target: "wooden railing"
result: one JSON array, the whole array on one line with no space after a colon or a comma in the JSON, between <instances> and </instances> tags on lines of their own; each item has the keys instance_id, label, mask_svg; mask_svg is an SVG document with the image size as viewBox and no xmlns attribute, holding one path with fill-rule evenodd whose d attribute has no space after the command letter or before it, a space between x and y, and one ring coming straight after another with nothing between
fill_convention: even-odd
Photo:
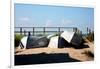
<instances>
[{"instance_id":1,"label":"wooden railing","mask_svg":"<svg viewBox=\"0 0 100 69\"><path fill-rule=\"evenodd\" d=\"M79 30L75 27L15 27L15 32L14 30L15 34L18 33L21 35L27 35L29 31L31 34L32 35L37 35L34 33L40 33L44 34L49 33L59 33L59 34L64 31L61 30L64 29L66 30L71 29L73 31L77 32ZM46 30L48 29L54 29L52 30ZM42 29L37 31L38 30L35 29ZM28 29L29 29L29 30L28 31ZM54 30L55 29L57 30Z\"/></svg>"}]
</instances>

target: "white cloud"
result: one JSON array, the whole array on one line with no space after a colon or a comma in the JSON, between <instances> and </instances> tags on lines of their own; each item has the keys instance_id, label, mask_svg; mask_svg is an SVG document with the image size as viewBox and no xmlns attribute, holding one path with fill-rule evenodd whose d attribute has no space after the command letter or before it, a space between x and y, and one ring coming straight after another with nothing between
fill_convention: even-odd
<instances>
[{"instance_id":1,"label":"white cloud","mask_svg":"<svg viewBox=\"0 0 100 69\"><path fill-rule=\"evenodd\" d=\"M53 26L53 21L51 20L47 20L46 23L47 24L44 26L49 27Z\"/></svg>"},{"instance_id":2,"label":"white cloud","mask_svg":"<svg viewBox=\"0 0 100 69\"><path fill-rule=\"evenodd\" d=\"M33 18L27 17L19 17L16 22L17 22L16 25L19 26L34 26L35 20Z\"/></svg>"},{"instance_id":3,"label":"white cloud","mask_svg":"<svg viewBox=\"0 0 100 69\"><path fill-rule=\"evenodd\" d=\"M66 24L72 23L72 21L67 19L63 19L62 18L61 23L65 25Z\"/></svg>"},{"instance_id":4,"label":"white cloud","mask_svg":"<svg viewBox=\"0 0 100 69\"><path fill-rule=\"evenodd\" d=\"M21 21L29 21L31 19L28 17L22 17L18 19Z\"/></svg>"},{"instance_id":5,"label":"white cloud","mask_svg":"<svg viewBox=\"0 0 100 69\"><path fill-rule=\"evenodd\" d=\"M70 20L65 19L67 20L63 19L62 19L56 22L52 20L47 20L45 24L46 27L56 27L59 26L57 27L63 26L67 26L72 24L72 21Z\"/></svg>"}]
</instances>

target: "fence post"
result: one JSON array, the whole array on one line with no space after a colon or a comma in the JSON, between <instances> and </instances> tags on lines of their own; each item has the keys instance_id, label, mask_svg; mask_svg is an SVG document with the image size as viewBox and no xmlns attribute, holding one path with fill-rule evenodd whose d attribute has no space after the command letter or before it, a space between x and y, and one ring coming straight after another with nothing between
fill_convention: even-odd
<instances>
[{"instance_id":1,"label":"fence post","mask_svg":"<svg viewBox=\"0 0 100 69\"><path fill-rule=\"evenodd\" d=\"M26 36L26 31L24 29L24 36Z\"/></svg>"},{"instance_id":2,"label":"fence post","mask_svg":"<svg viewBox=\"0 0 100 69\"><path fill-rule=\"evenodd\" d=\"M88 36L88 32L89 30L87 26L87 28L87 34Z\"/></svg>"},{"instance_id":3,"label":"fence post","mask_svg":"<svg viewBox=\"0 0 100 69\"><path fill-rule=\"evenodd\" d=\"M28 35L29 37L31 34L29 30Z\"/></svg>"},{"instance_id":4,"label":"fence post","mask_svg":"<svg viewBox=\"0 0 100 69\"><path fill-rule=\"evenodd\" d=\"M60 27L58 27L58 34L60 37Z\"/></svg>"},{"instance_id":5,"label":"fence post","mask_svg":"<svg viewBox=\"0 0 100 69\"><path fill-rule=\"evenodd\" d=\"M22 35L22 27L20 27L20 35Z\"/></svg>"},{"instance_id":6,"label":"fence post","mask_svg":"<svg viewBox=\"0 0 100 69\"><path fill-rule=\"evenodd\" d=\"M34 26L33 28L33 37L34 35Z\"/></svg>"},{"instance_id":7,"label":"fence post","mask_svg":"<svg viewBox=\"0 0 100 69\"><path fill-rule=\"evenodd\" d=\"M43 27L43 33L45 36L45 27Z\"/></svg>"},{"instance_id":8,"label":"fence post","mask_svg":"<svg viewBox=\"0 0 100 69\"><path fill-rule=\"evenodd\" d=\"M73 32L76 32L77 34L77 28L73 28Z\"/></svg>"}]
</instances>

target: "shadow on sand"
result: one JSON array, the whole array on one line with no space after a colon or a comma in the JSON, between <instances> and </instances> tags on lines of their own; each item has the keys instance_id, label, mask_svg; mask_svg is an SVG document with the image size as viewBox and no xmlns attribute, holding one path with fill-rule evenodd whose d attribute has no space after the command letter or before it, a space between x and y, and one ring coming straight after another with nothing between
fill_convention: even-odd
<instances>
[{"instance_id":1,"label":"shadow on sand","mask_svg":"<svg viewBox=\"0 0 100 69\"><path fill-rule=\"evenodd\" d=\"M51 63L55 63L68 62L79 62L79 60L73 59L67 54L62 53L56 54L57 53L53 54L40 53L40 54L24 55L15 55L15 65L23 65L36 64L40 64Z\"/></svg>"}]
</instances>

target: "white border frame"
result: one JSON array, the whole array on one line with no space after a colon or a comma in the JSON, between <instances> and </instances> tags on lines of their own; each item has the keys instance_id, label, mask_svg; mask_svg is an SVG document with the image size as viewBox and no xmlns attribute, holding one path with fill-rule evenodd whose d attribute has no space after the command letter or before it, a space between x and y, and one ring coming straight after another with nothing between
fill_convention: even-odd
<instances>
[{"instance_id":1,"label":"white border frame","mask_svg":"<svg viewBox=\"0 0 100 69\"><path fill-rule=\"evenodd\" d=\"M10 36L10 41L11 39L10 43L11 47L10 45L10 51L11 49L10 54L11 52L10 57L10 68L13 68L14 66L14 2L15 1L11 0L10 7L10 16L11 14L10 21L10 30L11 28L10 33L11 33Z\"/></svg>"},{"instance_id":2,"label":"white border frame","mask_svg":"<svg viewBox=\"0 0 100 69\"><path fill-rule=\"evenodd\" d=\"M44 1L38 0L13 0L15 1L12 0L11 3L11 25L10 23L11 27L11 45L10 43L11 47L11 50L10 54L11 52L10 67L12 68L16 68L14 69L18 68L22 69L26 68L25 69L29 68L27 69L31 68L35 68L33 67L40 69L42 68L40 67L44 67L46 69L46 67L49 69L48 67L50 67L50 69L53 68L61 69L62 68L66 68L66 64L68 69L72 67L73 65L73 68L79 66L79 67L84 66L86 65L84 64L91 65L95 63L94 61L88 61L84 63L84 62L79 63L81 62L69 63L56 63L58 64L52 63L53 64L49 63L51 64L44 64L30 65L20 65L22 66L18 65L20 66L14 66L14 3L19 3L24 4L22 3L27 4L35 4L46 5L61 6L65 6L80 7L84 7L95 8L94 1L88 0L88 3L87 0L84 4L83 2L84 0L83 1L81 0L80 1L76 0L77 1L71 0L53 0L55 1L51 0L45 0L47 1L43 0ZM60 67L60 65L64 65L64 67Z\"/></svg>"}]
</instances>

